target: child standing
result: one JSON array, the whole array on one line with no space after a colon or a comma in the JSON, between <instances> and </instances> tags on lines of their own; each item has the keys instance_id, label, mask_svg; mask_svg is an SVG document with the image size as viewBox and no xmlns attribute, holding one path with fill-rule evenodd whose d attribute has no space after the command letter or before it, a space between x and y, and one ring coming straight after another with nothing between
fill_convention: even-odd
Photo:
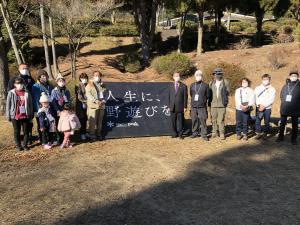
<instances>
[{"instance_id":1,"label":"child standing","mask_svg":"<svg viewBox=\"0 0 300 225\"><path fill-rule=\"evenodd\" d=\"M80 129L81 125L79 120L75 113L71 110L71 106L70 104L66 104L64 105L64 109L60 114L60 116L58 126L58 131L63 132L64 136L64 138L63 142L61 146L61 149L68 147L72 147L72 146L70 142L70 138L73 134L74 136L74 131Z\"/></svg>"},{"instance_id":2,"label":"child standing","mask_svg":"<svg viewBox=\"0 0 300 225\"><path fill-rule=\"evenodd\" d=\"M30 93L26 90L23 79L19 77L16 77L13 82L14 88L8 92L7 100L6 105L6 116L8 120L12 122L13 127L14 131L14 138L17 150L21 151L25 149L25 150L29 150L28 143L29 134L30 122L33 117L33 106L32 99ZM24 137L23 142L23 147L21 144L21 127L23 130Z\"/></svg>"},{"instance_id":3,"label":"child standing","mask_svg":"<svg viewBox=\"0 0 300 225\"><path fill-rule=\"evenodd\" d=\"M55 117L54 109L50 106L50 102L48 96L43 92L39 100L41 106L38 111L38 119L40 131L41 132L42 144L44 147L44 149L51 149L52 147L51 143L54 135L56 131L55 120L54 115Z\"/></svg>"}]
</instances>

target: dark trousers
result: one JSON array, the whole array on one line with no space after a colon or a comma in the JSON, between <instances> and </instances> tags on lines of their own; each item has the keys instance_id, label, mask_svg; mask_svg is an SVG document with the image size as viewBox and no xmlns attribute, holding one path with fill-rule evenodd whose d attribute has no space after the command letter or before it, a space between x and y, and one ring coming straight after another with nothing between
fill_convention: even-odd
<instances>
[{"instance_id":1,"label":"dark trousers","mask_svg":"<svg viewBox=\"0 0 300 225\"><path fill-rule=\"evenodd\" d=\"M50 144L53 140L53 135L54 135L56 134L48 131L50 130L43 130L41 133L42 137L42 141L41 142L43 145L48 144Z\"/></svg>"},{"instance_id":2,"label":"dark trousers","mask_svg":"<svg viewBox=\"0 0 300 225\"><path fill-rule=\"evenodd\" d=\"M249 134L248 133L248 128L250 116L250 112L245 112L241 110L236 110L236 132L239 136L243 133L245 135Z\"/></svg>"},{"instance_id":3,"label":"dark trousers","mask_svg":"<svg viewBox=\"0 0 300 225\"><path fill-rule=\"evenodd\" d=\"M171 115L172 127L174 135L177 135L182 136L183 132L184 120L184 113L182 112L171 112Z\"/></svg>"},{"instance_id":4,"label":"dark trousers","mask_svg":"<svg viewBox=\"0 0 300 225\"><path fill-rule=\"evenodd\" d=\"M87 132L87 116L80 118L79 117L80 124L81 122L80 134L86 134Z\"/></svg>"},{"instance_id":5,"label":"dark trousers","mask_svg":"<svg viewBox=\"0 0 300 225\"><path fill-rule=\"evenodd\" d=\"M20 147L21 145L21 128L23 131L24 136L23 141L23 145L26 146L27 146L29 135L29 128L30 124L29 119L25 119L17 120L13 119L12 122L13 127L14 131L14 140L17 147Z\"/></svg>"},{"instance_id":6,"label":"dark trousers","mask_svg":"<svg viewBox=\"0 0 300 225\"><path fill-rule=\"evenodd\" d=\"M271 109L267 109L263 112L259 112L258 108L257 110L256 108L256 118L255 127L256 133L261 134L263 132L267 134L269 133L270 127L271 111ZM262 129L261 123L264 118L264 121L265 127L266 128ZM259 116L259 114L262 114L262 116Z\"/></svg>"},{"instance_id":7,"label":"dark trousers","mask_svg":"<svg viewBox=\"0 0 300 225\"><path fill-rule=\"evenodd\" d=\"M38 134L40 143L43 143L42 136L42 132L40 130L39 118L37 117L36 116L37 128Z\"/></svg>"},{"instance_id":8,"label":"dark trousers","mask_svg":"<svg viewBox=\"0 0 300 225\"><path fill-rule=\"evenodd\" d=\"M298 127L299 123L298 119L300 119L296 116L292 116L291 118L292 122L292 132L291 139L292 141L297 140L298 134ZM285 126L286 128L287 120L288 116L281 116L280 129L279 134L282 138L284 136Z\"/></svg>"},{"instance_id":9,"label":"dark trousers","mask_svg":"<svg viewBox=\"0 0 300 225\"><path fill-rule=\"evenodd\" d=\"M208 117L207 109L205 108L192 108L191 111L192 127L192 131L194 135L199 135L201 132L201 136L203 137L207 136L207 126L206 122Z\"/></svg>"}]
</instances>

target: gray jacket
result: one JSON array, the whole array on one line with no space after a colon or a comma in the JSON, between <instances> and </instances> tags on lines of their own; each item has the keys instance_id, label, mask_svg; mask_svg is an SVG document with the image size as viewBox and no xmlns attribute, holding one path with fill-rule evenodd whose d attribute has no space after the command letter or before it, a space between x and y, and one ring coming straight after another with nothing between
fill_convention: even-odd
<instances>
[{"instance_id":1,"label":"gray jacket","mask_svg":"<svg viewBox=\"0 0 300 225\"><path fill-rule=\"evenodd\" d=\"M12 121L10 120L15 119L16 112L16 108L17 96L14 89L13 89L8 92L6 103L6 116L7 120ZM33 104L31 95L26 91L25 92L25 106L26 114L30 119L33 118Z\"/></svg>"}]
</instances>

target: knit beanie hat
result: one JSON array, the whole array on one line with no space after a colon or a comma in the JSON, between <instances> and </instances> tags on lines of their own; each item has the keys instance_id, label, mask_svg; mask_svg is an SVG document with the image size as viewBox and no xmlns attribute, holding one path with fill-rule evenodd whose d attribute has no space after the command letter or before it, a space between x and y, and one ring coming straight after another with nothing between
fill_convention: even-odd
<instances>
[{"instance_id":1,"label":"knit beanie hat","mask_svg":"<svg viewBox=\"0 0 300 225\"><path fill-rule=\"evenodd\" d=\"M42 92L41 96L39 100L40 103L44 103L49 102L49 99L45 92Z\"/></svg>"},{"instance_id":2,"label":"knit beanie hat","mask_svg":"<svg viewBox=\"0 0 300 225\"><path fill-rule=\"evenodd\" d=\"M48 76L48 74L45 70L41 69L39 71L38 69L37 75L38 79L40 79L42 75Z\"/></svg>"},{"instance_id":3,"label":"knit beanie hat","mask_svg":"<svg viewBox=\"0 0 300 225\"><path fill-rule=\"evenodd\" d=\"M58 73L56 78L56 82L58 82L60 79L65 80L65 79L62 75L61 73Z\"/></svg>"}]
</instances>

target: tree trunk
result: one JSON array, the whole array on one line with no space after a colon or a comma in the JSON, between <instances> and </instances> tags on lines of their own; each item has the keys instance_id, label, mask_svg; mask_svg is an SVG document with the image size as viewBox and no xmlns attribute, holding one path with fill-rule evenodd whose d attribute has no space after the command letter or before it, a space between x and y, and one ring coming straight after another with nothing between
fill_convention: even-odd
<instances>
[{"instance_id":1,"label":"tree trunk","mask_svg":"<svg viewBox=\"0 0 300 225\"><path fill-rule=\"evenodd\" d=\"M71 54L71 76L74 81L76 78L76 57L77 59L76 54L77 52L73 50L73 52Z\"/></svg>"},{"instance_id":2,"label":"tree trunk","mask_svg":"<svg viewBox=\"0 0 300 225\"><path fill-rule=\"evenodd\" d=\"M203 49L202 45L203 41L203 35L204 19L204 11L202 10L201 9L198 13L198 36L197 53L197 57L200 57L202 53Z\"/></svg>"},{"instance_id":3,"label":"tree trunk","mask_svg":"<svg viewBox=\"0 0 300 225\"><path fill-rule=\"evenodd\" d=\"M231 27L231 13L232 12L228 11L227 24L227 30L230 31Z\"/></svg>"},{"instance_id":4,"label":"tree trunk","mask_svg":"<svg viewBox=\"0 0 300 225\"><path fill-rule=\"evenodd\" d=\"M50 33L51 38L52 54L53 59L54 75L56 77L58 73L57 56L56 58L55 40L53 26L53 24L52 17L49 17Z\"/></svg>"},{"instance_id":5,"label":"tree trunk","mask_svg":"<svg viewBox=\"0 0 300 225\"><path fill-rule=\"evenodd\" d=\"M182 13L181 18L180 25L178 33L179 34L178 37L178 53L181 53L182 51L183 35L184 33L186 20L187 12L183 12L185 13Z\"/></svg>"},{"instance_id":6,"label":"tree trunk","mask_svg":"<svg viewBox=\"0 0 300 225\"><path fill-rule=\"evenodd\" d=\"M54 79L52 73L50 61L49 55L48 40L46 33L45 19L44 12L44 7L42 3L40 5L40 12L41 22L43 37L43 43L44 47L45 59L46 63L47 71L48 74L50 79Z\"/></svg>"},{"instance_id":7,"label":"tree trunk","mask_svg":"<svg viewBox=\"0 0 300 225\"><path fill-rule=\"evenodd\" d=\"M257 9L255 13L257 25L256 40L256 45L259 46L262 44L262 29L263 21L264 13L261 9Z\"/></svg>"},{"instance_id":8,"label":"tree trunk","mask_svg":"<svg viewBox=\"0 0 300 225\"><path fill-rule=\"evenodd\" d=\"M9 80L8 63L7 57L7 53L4 46L4 40L0 29L0 113L2 116L5 112L6 101L7 91L7 85Z\"/></svg>"},{"instance_id":9,"label":"tree trunk","mask_svg":"<svg viewBox=\"0 0 300 225\"><path fill-rule=\"evenodd\" d=\"M111 17L111 22L114 26L116 23L116 10L112 10Z\"/></svg>"},{"instance_id":10,"label":"tree trunk","mask_svg":"<svg viewBox=\"0 0 300 225\"><path fill-rule=\"evenodd\" d=\"M17 62L19 65L23 63L21 56L20 58L19 50L17 46L17 44L13 34L12 27L11 28L10 23L7 18L6 15L4 7L2 3L0 3L0 8L3 18L4 22L8 32L12 46L12 47L14 51Z\"/></svg>"},{"instance_id":11,"label":"tree trunk","mask_svg":"<svg viewBox=\"0 0 300 225\"><path fill-rule=\"evenodd\" d=\"M156 22L157 16L158 2L155 0L154 0L152 4L151 11L151 16L150 33L150 48L152 51L153 47L153 43L156 32Z\"/></svg>"}]
</instances>

